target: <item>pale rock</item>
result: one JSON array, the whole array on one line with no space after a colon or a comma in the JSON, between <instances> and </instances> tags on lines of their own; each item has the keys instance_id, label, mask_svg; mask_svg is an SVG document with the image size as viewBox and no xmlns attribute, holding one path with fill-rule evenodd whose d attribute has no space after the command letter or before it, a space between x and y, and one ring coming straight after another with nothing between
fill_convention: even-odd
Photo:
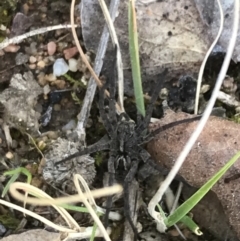
<instances>
[{"instance_id":1,"label":"pale rock","mask_svg":"<svg viewBox=\"0 0 240 241\"><path fill-rule=\"evenodd\" d=\"M76 59L72 58L68 60L69 66L69 70L73 72L76 72L78 69L78 61Z\"/></svg>"}]
</instances>

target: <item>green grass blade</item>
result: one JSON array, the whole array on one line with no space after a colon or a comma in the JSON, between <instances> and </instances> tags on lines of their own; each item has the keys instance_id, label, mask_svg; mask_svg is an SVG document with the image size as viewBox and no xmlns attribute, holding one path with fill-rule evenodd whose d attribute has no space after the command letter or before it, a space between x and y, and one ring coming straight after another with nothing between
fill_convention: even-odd
<instances>
[{"instance_id":1,"label":"green grass blade","mask_svg":"<svg viewBox=\"0 0 240 241\"><path fill-rule=\"evenodd\" d=\"M128 14L128 18L129 38L129 47L131 63L132 70L132 74L134 87L134 91L136 102L137 109L139 113L145 116L145 110L143 94L142 85L139 56L138 39L136 16L134 2L134 0L129 0Z\"/></svg>"},{"instance_id":2,"label":"green grass blade","mask_svg":"<svg viewBox=\"0 0 240 241\"><path fill-rule=\"evenodd\" d=\"M88 209L86 207L82 207L66 204L60 204L56 206L58 206L62 207L62 208L74 211L85 213L89 213Z\"/></svg>"},{"instance_id":3,"label":"green grass blade","mask_svg":"<svg viewBox=\"0 0 240 241\"><path fill-rule=\"evenodd\" d=\"M3 198L6 194L8 191L11 184L16 181L20 174L21 173L16 173L12 175L12 176L6 185L3 190L1 198L2 197Z\"/></svg>"},{"instance_id":4,"label":"green grass blade","mask_svg":"<svg viewBox=\"0 0 240 241\"><path fill-rule=\"evenodd\" d=\"M30 184L32 179L32 175L27 169L22 167L18 167L18 168L4 172L5 177L6 176L9 175L7 176L12 176L5 187L2 193L2 197L4 197L8 191L11 184L16 181L16 180L19 176L21 173L27 176L27 183L29 183Z\"/></svg>"},{"instance_id":5,"label":"green grass blade","mask_svg":"<svg viewBox=\"0 0 240 241\"><path fill-rule=\"evenodd\" d=\"M175 224L180 220L197 204L206 194L213 186L226 172L240 157L240 152L238 152L231 160L227 162L225 166L218 171L209 181L205 184L193 195L185 202L175 210L173 214L168 217L166 221L166 226L169 227Z\"/></svg>"},{"instance_id":6,"label":"green grass blade","mask_svg":"<svg viewBox=\"0 0 240 241\"><path fill-rule=\"evenodd\" d=\"M185 224L192 232L199 236L203 234L200 230L198 226L190 217L186 215L187 216L185 216L179 221Z\"/></svg>"}]
</instances>

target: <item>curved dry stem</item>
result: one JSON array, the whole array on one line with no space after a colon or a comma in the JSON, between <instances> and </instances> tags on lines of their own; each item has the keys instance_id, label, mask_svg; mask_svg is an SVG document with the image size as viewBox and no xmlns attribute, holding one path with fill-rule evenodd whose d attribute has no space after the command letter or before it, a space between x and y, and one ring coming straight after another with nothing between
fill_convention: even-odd
<instances>
[{"instance_id":1,"label":"curved dry stem","mask_svg":"<svg viewBox=\"0 0 240 241\"><path fill-rule=\"evenodd\" d=\"M12 196L24 202L25 195L19 194L17 190L20 189L32 195L37 196L37 198L27 198L26 201L32 204L43 205L51 205L59 212L66 222L71 229L65 228L57 225L35 213L26 209L0 199L0 203L9 207L13 208L37 219L49 226L59 231L63 232L68 233L66 240L74 237L77 238L86 238L91 237L92 227L85 228L81 228L68 212L64 208L54 205L57 203L58 205L75 202L83 202L97 224L99 228L96 235L99 236L104 236L105 240L111 241L108 234L107 230L106 230L92 207L92 204L96 209L98 208L93 197L97 195L106 194L106 189L109 195L123 190L120 185L115 186L114 190L111 188L105 188L104 192L100 190L100 193L95 191L91 192L87 184L83 178L78 174L74 176L74 181L76 188L78 191L78 195L74 195L74 199L70 196L65 198L62 198L55 200L47 194L41 190L35 187L28 184L19 182L13 183L10 187L10 192ZM85 193L83 193L79 185L79 181L81 182L84 189L85 189ZM91 204L89 203L88 199L90 200Z\"/></svg>"},{"instance_id":2,"label":"curved dry stem","mask_svg":"<svg viewBox=\"0 0 240 241\"><path fill-rule=\"evenodd\" d=\"M74 175L74 183L78 192L79 197L83 200L82 201L88 210L95 222L98 226L102 233L106 241L111 241L111 240L105 228L100 220L98 216L90 204L87 199L89 199L94 205L95 206L96 206L95 202L86 182L85 181L79 174L75 174L77 175ZM85 189L85 193L88 193L90 197L86 198L84 195L80 187L79 182L80 181L84 188Z\"/></svg>"},{"instance_id":3,"label":"curved dry stem","mask_svg":"<svg viewBox=\"0 0 240 241\"><path fill-rule=\"evenodd\" d=\"M198 114L198 110L199 100L200 91L202 80L202 78L205 66L208 58L217 42L220 37L221 34L223 29L224 19L223 10L221 5L220 0L217 0L220 13L220 25L218 33L216 37L206 54L200 68L198 76L197 85L195 101L194 114Z\"/></svg>"},{"instance_id":4,"label":"curved dry stem","mask_svg":"<svg viewBox=\"0 0 240 241\"><path fill-rule=\"evenodd\" d=\"M52 205L58 205L66 203L71 203L80 202L82 201L79 195L74 195L67 197L63 197L52 200L50 200L46 198L41 198L41 201L37 198L28 197L26 201L30 204L33 204L41 206ZM24 192L34 193L38 191L38 188L37 188L26 183L16 182L12 184L11 185L9 191L13 197L20 201L24 201L25 196L18 191L19 190L26 191ZM119 185L114 185L114 186L102 188L97 190L93 190L91 191L91 195L95 198L111 195L122 192L122 187ZM83 195L87 198L89 198L89 194L87 193Z\"/></svg>"},{"instance_id":5,"label":"curved dry stem","mask_svg":"<svg viewBox=\"0 0 240 241\"><path fill-rule=\"evenodd\" d=\"M75 0L72 0L71 4L70 15L71 26L73 37L75 41L75 43L77 47L81 57L83 61L87 67L91 74L94 78L96 82L99 87L102 87L102 82L101 82L88 61L82 49L78 39L76 31L74 27L74 12Z\"/></svg>"},{"instance_id":6,"label":"curved dry stem","mask_svg":"<svg viewBox=\"0 0 240 241\"><path fill-rule=\"evenodd\" d=\"M32 217L35 218L49 226L59 231L64 232L70 233L73 232L77 232L74 230L63 227L60 226L55 224L43 217L33 212L21 207L9 202L2 200L0 200L0 203L4 205L19 211Z\"/></svg>"},{"instance_id":7,"label":"curved dry stem","mask_svg":"<svg viewBox=\"0 0 240 241\"><path fill-rule=\"evenodd\" d=\"M109 31L113 44L113 46L117 45L117 63L118 81L118 88L119 104L122 112L124 112L123 96L124 94L124 86L123 67L122 58L121 54L120 47L115 29L113 23L113 22L110 16L108 9L104 0L98 0L104 15Z\"/></svg>"}]
</instances>

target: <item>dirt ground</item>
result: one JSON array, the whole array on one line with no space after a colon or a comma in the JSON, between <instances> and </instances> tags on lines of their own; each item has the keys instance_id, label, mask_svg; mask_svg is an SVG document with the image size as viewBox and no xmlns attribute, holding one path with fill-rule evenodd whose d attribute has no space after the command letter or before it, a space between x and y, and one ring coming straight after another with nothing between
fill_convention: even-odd
<instances>
[{"instance_id":1,"label":"dirt ground","mask_svg":"<svg viewBox=\"0 0 240 241\"><path fill-rule=\"evenodd\" d=\"M49 158L49 149L55 149L50 144L59 138L66 139L70 136L81 108L87 86L84 84L89 80L90 74L82 63L74 43L70 29L61 29L30 37L18 44L19 48L16 52L11 50L0 52L0 97L0 155L0 168L1 188L2 190L8 179L2 175L4 171L20 167L26 167L33 175L32 184L44 190L50 195L55 197L74 192L69 175L54 184L46 182L41 174L43 158L33 143L32 139L24 133L26 128L40 150ZM42 27L69 23L70 0L58 0L54 1L44 0L24 0L16 2L9 0L5 0L6 5L0 3L0 12L6 9L10 21L3 22L9 30L6 34L11 37ZM139 221L142 225L143 233L147 233L146 240L160 240L173 241L182 239L173 227L164 236L156 232L155 225L151 217L147 214L146 205L155 189L156 180L149 180L139 185L142 193L143 204L138 211ZM0 236L4 237L8 235L36 228L45 228L43 224L28 217L23 217L22 213L9 211L5 206L0 206ZM177 85L175 79L168 82L165 87L169 90L168 100L169 106L174 110L180 110L192 113L192 103L195 93L192 89L194 83L191 78L186 77L181 85ZM93 103L86 131L86 141L88 145L94 143L103 137L106 132L101 122L96 97ZM92 189L98 188L103 186L104 174L107 170L108 152L98 153L92 155L96 163L89 167L97 176L86 177ZM203 96L203 107L207 103L216 78L223 55L217 55L210 58L205 71L205 83L211 87ZM74 58L78 63L78 70L74 72L68 71L70 77L62 76L53 78L53 64L57 58ZM181 227L188 240L198 241L203 240L209 241L222 240L205 226L202 230L204 234L200 237L190 233L185 227ZM28 206L35 212L55 222L61 223L59 216L54 210L46 207L38 207ZM239 97L239 64L231 63L229 74L235 81L236 85L234 91L235 96ZM132 119L136 119L136 113L133 96L127 95L125 101L126 111ZM70 211L76 221L83 225L91 224L92 220L85 214L81 214ZM160 99L158 100L154 110L153 117L158 118L162 117L163 113ZM229 118L235 114L235 110L219 102L215 105L223 107ZM18 85L23 80L28 80L28 85L19 89L13 84L12 79L17 74L16 78ZM6 123L10 128L11 141L7 138L4 131ZM84 49L84 44L82 39L81 28L77 28L78 37ZM75 22L80 23L79 11L75 10ZM122 210L122 199L113 208ZM94 62L94 53L86 53L90 60ZM188 196L190 191L186 189L180 200ZM121 232L121 224L114 224L119 227L114 233ZM20 181L25 181L25 176L20 176ZM11 202L16 202L12 197L8 197ZM173 186L173 190L176 190L177 181ZM16 13L24 14L16 18ZM52 108L51 115L46 114ZM120 240L117 234L114 240ZM27 221L23 224L19 222L23 220ZM25 101L31 96L31 101ZM200 216L199 208L196 213ZM51 50L50 43L54 43ZM25 120L25 113L29 114ZM103 203L104 199L98 202ZM52 178L59 179L54 176Z\"/></svg>"}]
</instances>

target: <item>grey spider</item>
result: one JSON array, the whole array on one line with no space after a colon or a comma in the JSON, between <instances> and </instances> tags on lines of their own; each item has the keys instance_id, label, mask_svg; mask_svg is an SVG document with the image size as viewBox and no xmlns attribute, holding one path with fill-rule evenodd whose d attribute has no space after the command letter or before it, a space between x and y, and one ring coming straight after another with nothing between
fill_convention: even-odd
<instances>
[{"instance_id":1,"label":"grey spider","mask_svg":"<svg viewBox=\"0 0 240 241\"><path fill-rule=\"evenodd\" d=\"M128 205L129 203L128 198L129 184L134 178L137 172L140 163L146 163L147 166L150 162L156 168L157 165L152 161L149 153L144 149L143 144L145 141L146 137L149 137L148 132L148 128L154 104L157 98L162 85L163 79L167 71L164 71L161 76L152 95L151 102L147 109L145 118L138 114L137 124L124 112L119 115L116 114L115 105L116 104L115 99L116 86L115 79L109 79L110 81L99 90L99 110L102 121L107 133L104 139L92 145L85 148L81 148L78 152L56 163L56 165L71 159L77 156L83 155L105 150L109 150L108 170L109 174L109 185L113 184L116 172L120 172L124 178L124 185L125 198L124 196L125 215L133 229L136 230L127 210L129 209ZM104 101L105 103L104 92L108 85L110 96L108 100L109 109L107 113L105 109ZM107 204L111 204L109 200Z\"/></svg>"},{"instance_id":2,"label":"grey spider","mask_svg":"<svg viewBox=\"0 0 240 241\"><path fill-rule=\"evenodd\" d=\"M116 84L114 79L109 79L108 83L99 89L99 111L104 126L107 132L107 136L106 136L96 143L90 146L81 149L77 152L55 163L55 166L63 162L70 160L75 157L101 151L108 150L109 152L108 166L109 178L109 186L113 184L116 173L124 177L123 187L124 191L124 211L126 219L128 220L135 234L135 238L138 236L137 232L129 213L129 186L137 174L142 180L147 177L150 173L156 174L160 172L164 175L168 173L168 169L158 165L152 160L150 155L144 148L144 144L151 140L154 135L165 128L149 133L148 128L152 114L153 108L161 88L163 84L163 80L167 72L167 69L159 76L159 80L156 85L152 94L150 103L147 108L145 118L138 113L137 123L130 119L127 113L124 112L119 115L117 115L115 108L116 101L115 100ZM107 113L105 109L105 104L104 91L108 87L110 95L108 102L109 109ZM177 123L170 123L164 127L169 128L176 124L180 124L182 120ZM108 214L110 210L108 207L105 217L105 223L107 223ZM111 206L111 198L108 198L107 207Z\"/></svg>"}]
</instances>

